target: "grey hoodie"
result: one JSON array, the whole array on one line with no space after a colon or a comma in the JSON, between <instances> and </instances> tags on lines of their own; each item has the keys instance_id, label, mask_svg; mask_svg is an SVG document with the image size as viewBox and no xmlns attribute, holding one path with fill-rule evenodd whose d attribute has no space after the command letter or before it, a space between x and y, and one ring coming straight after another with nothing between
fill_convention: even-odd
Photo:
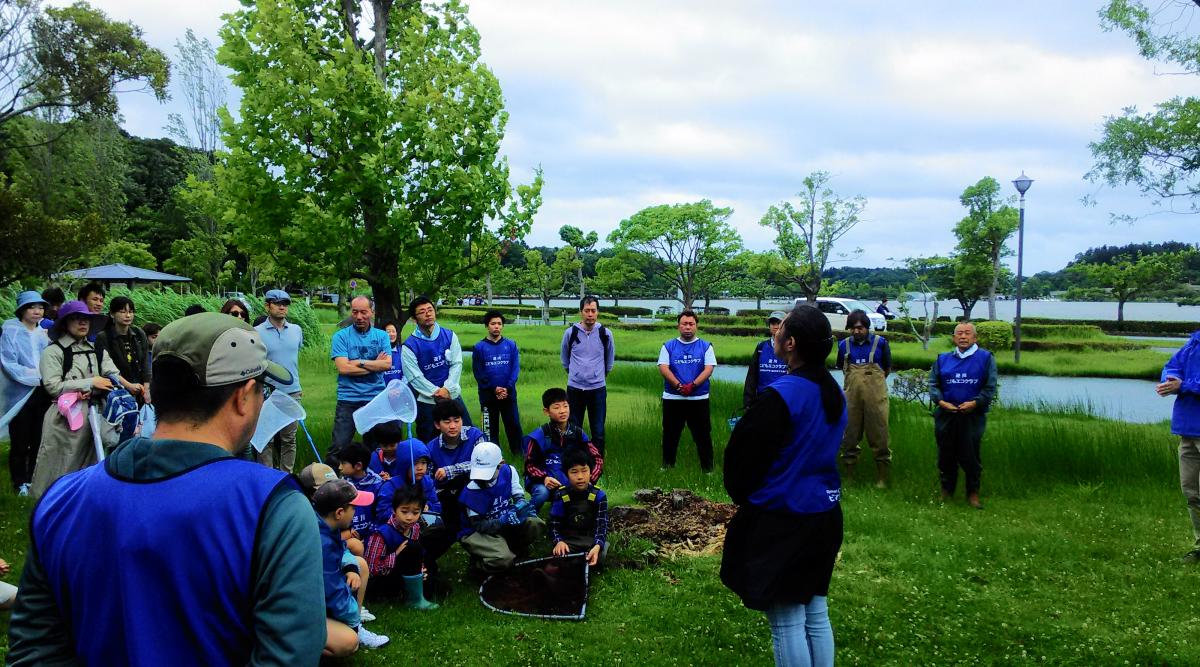
<instances>
[{"instance_id":1,"label":"grey hoodie","mask_svg":"<svg viewBox=\"0 0 1200 667\"><path fill-rule=\"evenodd\" d=\"M589 333L580 323L575 323L565 330L562 340L560 354L562 365L568 373L568 386L578 389L587 390L598 389L606 386L605 379L608 373L612 370L615 358L615 344L612 329L606 329L608 340L607 350L602 343L599 333L604 326L598 322ZM573 347L568 346L573 331L577 331L577 340Z\"/></svg>"}]
</instances>

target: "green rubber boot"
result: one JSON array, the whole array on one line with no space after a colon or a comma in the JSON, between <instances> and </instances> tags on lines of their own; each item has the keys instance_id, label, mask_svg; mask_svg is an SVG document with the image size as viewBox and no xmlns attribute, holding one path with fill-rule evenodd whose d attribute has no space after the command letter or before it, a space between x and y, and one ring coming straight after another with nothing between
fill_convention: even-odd
<instances>
[{"instance_id":1,"label":"green rubber boot","mask_svg":"<svg viewBox=\"0 0 1200 667\"><path fill-rule=\"evenodd\" d=\"M439 608L438 604L426 600L424 596L424 574L408 576L403 577L406 595L406 607L411 609L422 610L431 610Z\"/></svg>"}]
</instances>

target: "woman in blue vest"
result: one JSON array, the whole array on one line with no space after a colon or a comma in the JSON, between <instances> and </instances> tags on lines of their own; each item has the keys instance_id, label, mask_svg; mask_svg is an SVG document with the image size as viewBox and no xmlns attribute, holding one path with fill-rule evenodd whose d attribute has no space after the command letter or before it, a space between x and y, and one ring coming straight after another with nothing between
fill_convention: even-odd
<instances>
[{"instance_id":1,"label":"woman in blue vest","mask_svg":"<svg viewBox=\"0 0 1200 667\"><path fill-rule=\"evenodd\" d=\"M721 581L741 597L746 607L766 612L770 624L777 665L834 665L834 643L826 599L835 560L842 542L843 528L837 458L847 418L844 394L824 364L833 344L832 328L824 314L809 305L799 305L785 319L775 339L775 353L787 363L788 373L770 385L735 427L725 452L724 469L725 488L739 509L728 526L721 568Z\"/></svg>"},{"instance_id":2,"label":"woman in blue vest","mask_svg":"<svg viewBox=\"0 0 1200 667\"><path fill-rule=\"evenodd\" d=\"M976 344L977 334L974 324L962 322L955 327L953 337L956 349L939 355L931 370L928 381L930 399L936 406L934 413L935 438L938 450L938 463L943 501L949 499L955 491L959 468L963 468L968 505L982 510L979 494L981 473L980 446L986 426L986 414L995 395L997 384L997 365L992 354Z\"/></svg>"}]
</instances>

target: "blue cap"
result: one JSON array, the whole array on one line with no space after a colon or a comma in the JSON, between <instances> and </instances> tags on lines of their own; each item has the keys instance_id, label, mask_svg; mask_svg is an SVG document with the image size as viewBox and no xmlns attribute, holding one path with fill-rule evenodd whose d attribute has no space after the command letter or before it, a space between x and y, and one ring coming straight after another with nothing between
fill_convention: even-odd
<instances>
[{"instance_id":1,"label":"blue cap","mask_svg":"<svg viewBox=\"0 0 1200 667\"><path fill-rule=\"evenodd\" d=\"M279 302L286 302L290 304L291 300L290 297L286 291L279 289L274 289L266 292L264 299L266 303Z\"/></svg>"},{"instance_id":2,"label":"blue cap","mask_svg":"<svg viewBox=\"0 0 1200 667\"><path fill-rule=\"evenodd\" d=\"M49 305L41 296L37 291L23 291L17 297L16 308L16 312L19 316L20 311L27 306L32 305L39 304L46 308Z\"/></svg>"}]
</instances>

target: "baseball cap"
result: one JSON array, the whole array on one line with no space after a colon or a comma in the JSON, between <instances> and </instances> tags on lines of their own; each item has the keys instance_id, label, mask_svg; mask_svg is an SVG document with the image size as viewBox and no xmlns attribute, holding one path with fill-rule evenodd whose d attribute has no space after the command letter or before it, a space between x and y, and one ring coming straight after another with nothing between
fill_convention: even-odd
<instances>
[{"instance_id":1,"label":"baseball cap","mask_svg":"<svg viewBox=\"0 0 1200 667\"><path fill-rule=\"evenodd\" d=\"M368 507L374 503L375 497L373 493L359 490L347 480L341 479L336 479L322 485L314 492L312 500L314 507L319 514L326 515L348 504L360 507Z\"/></svg>"},{"instance_id":2,"label":"baseball cap","mask_svg":"<svg viewBox=\"0 0 1200 667\"><path fill-rule=\"evenodd\" d=\"M786 318L786 314L782 311L774 311L768 316L767 321L769 323L775 321L782 322Z\"/></svg>"},{"instance_id":3,"label":"baseball cap","mask_svg":"<svg viewBox=\"0 0 1200 667\"><path fill-rule=\"evenodd\" d=\"M274 289L266 292L264 299L266 303L279 302L284 302L290 304L291 299L286 291L279 289Z\"/></svg>"},{"instance_id":4,"label":"baseball cap","mask_svg":"<svg viewBox=\"0 0 1200 667\"><path fill-rule=\"evenodd\" d=\"M298 474L299 483L306 494L311 496L316 490L327 482L339 479L332 468L326 464L317 462L310 464L301 470Z\"/></svg>"},{"instance_id":5,"label":"baseball cap","mask_svg":"<svg viewBox=\"0 0 1200 667\"><path fill-rule=\"evenodd\" d=\"M237 318L221 313L205 312L175 320L162 329L154 347L155 359L171 357L185 362L190 366L201 386L208 387L220 387L263 375L281 385L290 385L293 380L292 374L280 365L267 361L267 350L257 331L247 323Z\"/></svg>"},{"instance_id":6,"label":"baseball cap","mask_svg":"<svg viewBox=\"0 0 1200 667\"><path fill-rule=\"evenodd\" d=\"M470 474L470 480L490 481L495 473L502 459L502 454L498 445L490 442L480 442L474 447L471 461Z\"/></svg>"}]
</instances>

